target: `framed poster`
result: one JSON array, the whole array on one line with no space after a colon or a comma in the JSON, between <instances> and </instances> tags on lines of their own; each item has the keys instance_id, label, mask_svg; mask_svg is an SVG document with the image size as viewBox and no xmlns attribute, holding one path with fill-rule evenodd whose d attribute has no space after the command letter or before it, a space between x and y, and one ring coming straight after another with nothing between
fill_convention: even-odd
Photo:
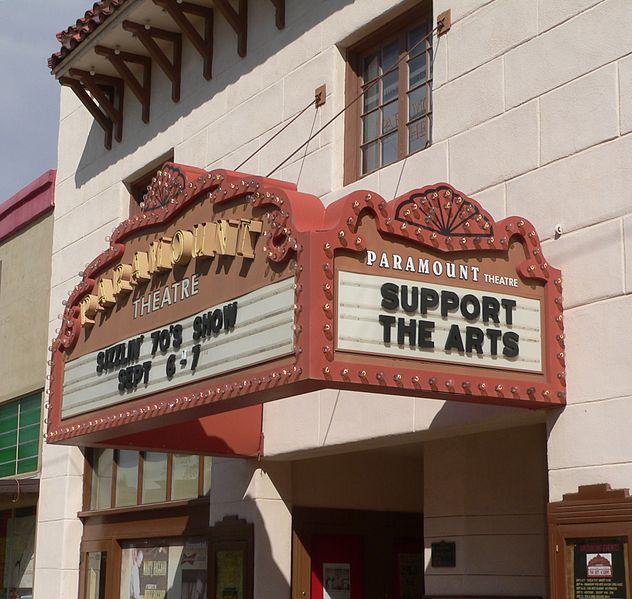
<instances>
[{"instance_id":1,"label":"framed poster","mask_svg":"<svg viewBox=\"0 0 632 599\"><path fill-rule=\"evenodd\" d=\"M351 567L349 563L323 563L323 599L351 599L351 574L350 576Z\"/></svg>"},{"instance_id":2,"label":"framed poster","mask_svg":"<svg viewBox=\"0 0 632 599\"><path fill-rule=\"evenodd\" d=\"M363 599L363 555L364 549L362 535L338 535L316 534L310 539L311 599Z\"/></svg>"},{"instance_id":3,"label":"framed poster","mask_svg":"<svg viewBox=\"0 0 632 599\"><path fill-rule=\"evenodd\" d=\"M605 537L599 538L567 539L566 545L567 599L630 599L628 563L628 545L626 537Z\"/></svg>"},{"instance_id":4,"label":"framed poster","mask_svg":"<svg viewBox=\"0 0 632 599\"><path fill-rule=\"evenodd\" d=\"M160 545L150 546L134 546L123 549L122 564L128 566L123 570L126 575L122 577L121 599L165 599L167 595L168 585L169 557L168 545Z\"/></svg>"},{"instance_id":5,"label":"framed poster","mask_svg":"<svg viewBox=\"0 0 632 599\"><path fill-rule=\"evenodd\" d=\"M207 595L207 570L208 552L206 540L202 541L196 540L186 540L182 549L180 560L180 583L181 587L180 594L181 599L206 599Z\"/></svg>"},{"instance_id":6,"label":"framed poster","mask_svg":"<svg viewBox=\"0 0 632 599\"><path fill-rule=\"evenodd\" d=\"M171 539L132 542L123 546L121 561L120 590L120 599L207 599L207 569L208 557L207 540L198 538L175 538Z\"/></svg>"},{"instance_id":7,"label":"framed poster","mask_svg":"<svg viewBox=\"0 0 632 599\"><path fill-rule=\"evenodd\" d=\"M229 516L214 525L211 529L210 533L208 566L209 570L209 577L210 599L252 599L254 584L254 528L252 524L236 517Z\"/></svg>"},{"instance_id":8,"label":"framed poster","mask_svg":"<svg viewBox=\"0 0 632 599\"><path fill-rule=\"evenodd\" d=\"M244 599L244 576L245 556L243 551L239 549L234 549L230 550L224 549L216 552L216 595L217 599Z\"/></svg>"}]
</instances>

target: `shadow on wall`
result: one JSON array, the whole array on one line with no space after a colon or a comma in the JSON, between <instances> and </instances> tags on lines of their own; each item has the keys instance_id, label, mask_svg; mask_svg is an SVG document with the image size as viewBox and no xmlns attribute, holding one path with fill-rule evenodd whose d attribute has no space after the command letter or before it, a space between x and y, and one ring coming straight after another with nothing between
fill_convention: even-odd
<instances>
[{"instance_id":1,"label":"shadow on wall","mask_svg":"<svg viewBox=\"0 0 632 599\"><path fill-rule=\"evenodd\" d=\"M523 408L482 404L452 400L446 400L431 420L429 430L436 430L453 428L457 430L461 427L468 432L480 432L514 426L525 426L538 423L545 423L551 410L547 409L535 410Z\"/></svg>"},{"instance_id":2,"label":"shadow on wall","mask_svg":"<svg viewBox=\"0 0 632 599\"><path fill-rule=\"evenodd\" d=\"M326 2L311 2L307 0L289 0L286 4L286 27L282 30L276 29L273 2L250 3L249 12L248 54L243 58L238 57L236 36L224 18L215 18L213 79L207 82L202 76L202 60L183 36L182 98L176 105L171 101L170 83L155 63L152 70L152 98L150 123L142 123L140 105L128 90L124 110L123 142L114 141L112 150L106 150L103 145L104 133L100 126L93 120L75 175L75 183L78 188L114 164L128 156L201 106L211 101L217 93L228 92L226 113L247 98L230 98L230 87L272 58L279 51L319 26L323 20L350 4L354 0L330 0ZM289 73L279 71L274 73L274 78L264 82L247 97L251 97ZM197 127L192 126L191 131L195 133L223 115L220 109L213 118L204 117ZM313 97L314 89L296 89L296 94L305 97L305 104ZM283 121L283 107L280 105L278 117L272 127ZM172 147L177 146L181 139L173 139L164 144ZM253 139L265 132L254 129ZM261 24L260 30L253 30L253 23ZM257 83L253 80L253 88Z\"/></svg>"},{"instance_id":3,"label":"shadow on wall","mask_svg":"<svg viewBox=\"0 0 632 599\"><path fill-rule=\"evenodd\" d=\"M556 408L530 409L481 404L455 401L446 401L433 418L429 428L437 430L451 428L456 432L462 427L464 431L473 433L517 426L527 426L533 424L544 424L546 428L546 443L556 423L565 408Z\"/></svg>"},{"instance_id":4,"label":"shadow on wall","mask_svg":"<svg viewBox=\"0 0 632 599\"><path fill-rule=\"evenodd\" d=\"M218 478L213 470L211 492L211 514L217 506L219 517L211 517L210 534L204 534L190 518L178 539L156 538L124 542L122 546L120 588L120 599L139 599L150 596L168 599L230 599L260 597L289 598L290 581L277 565L269 534L274 534L255 501L248 501L248 491L252 478L259 475L256 461L231 458L221 458L218 465L222 475ZM237 500L213 505L216 493L223 500L227 494ZM233 472L233 477L226 477L227 464Z\"/></svg>"}]
</instances>

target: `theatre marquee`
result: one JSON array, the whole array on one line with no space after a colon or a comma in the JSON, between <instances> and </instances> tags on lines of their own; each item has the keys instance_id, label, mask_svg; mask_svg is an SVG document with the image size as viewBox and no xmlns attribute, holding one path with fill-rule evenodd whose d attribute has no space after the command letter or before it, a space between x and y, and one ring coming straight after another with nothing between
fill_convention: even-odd
<instances>
[{"instance_id":1,"label":"theatre marquee","mask_svg":"<svg viewBox=\"0 0 632 599\"><path fill-rule=\"evenodd\" d=\"M261 451L261 439L224 436L226 428L260 432L262 402L327 387L531 408L560 406L565 403L564 343L561 273L546 262L534 226L519 216L496 222L478 203L444 183L419 188L389 201L370 191L356 191L326 207L316 198L280 181L226 171L207 171L166 163L148 190L141 213L120 224L112 233L110 247L90 263L66 303L61 331L53 344L47 441L81 444L191 449L200 431L217 439L213 452L253 455Z\"/></svg>"}]
</instances>

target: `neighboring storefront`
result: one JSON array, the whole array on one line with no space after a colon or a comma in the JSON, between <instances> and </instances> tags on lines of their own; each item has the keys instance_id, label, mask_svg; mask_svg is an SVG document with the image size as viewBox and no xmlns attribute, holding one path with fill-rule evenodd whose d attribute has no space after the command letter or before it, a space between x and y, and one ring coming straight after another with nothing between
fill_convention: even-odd
<instances>
[{"instance_id":1,"label":"neighboring storefront","mask_svg":"<svg viewBox=\"0 0 632 599\"><path fill-rule=\"evenodd\" d=\"M55 171L48 171L0 205L0 325L5 349L0 365L0 491L0 596L6 599L29 598L33 596L34 555L40 472L40 443L43 431L42 423L43 393L47 369L46 347L52 248Z\"/></svg>"},{"instance_id":2,"label":"neighboring storefront","mask_svg":"<svg viewBox=\"0 0 632 599\"><path fill-rule=\"evenodd\" d=\"M629 143L632 115L629 99L632 8L614 0L577 6L499 0L451 6L447 2L255 0L225 1L103 0L59 37L62 47L49 64L63 88L50 314L62 320L51 327L50 384L41 497L34 582L38 598L69 596L85 599L267 598L356 599L443 597L630 597L632 449L627 434L627 318L629 298ZM608 43L587 51L579 41L606 21L615 28ZM65 540L61 551L51 551L51 536Z\"/></svg>"}]
</instances>

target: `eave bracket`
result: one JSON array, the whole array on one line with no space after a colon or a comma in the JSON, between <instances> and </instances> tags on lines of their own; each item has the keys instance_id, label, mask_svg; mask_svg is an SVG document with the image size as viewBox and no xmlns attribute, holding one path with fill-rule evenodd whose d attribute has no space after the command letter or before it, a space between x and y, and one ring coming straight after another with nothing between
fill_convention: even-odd
<instances>
[{"instance_id":1,"label":"eave bracket","mask_svg":"<svg viewBox=\"0 0 632 599\"><path fill-rule=\"evenodd\" d=\"M172 83L172 100L177 103L180 98L182 54L182 35L178 33L126 20L122 23L123 29L131 33L137 38L160 67ZM155 40L160 40L170 42L173 48L171 61L167 56Z\"/></svg>"},{"instance_id":2,"label":"eave bracket","mask_svg":"<svg viewBox=\"0 0 632 599\"><path fill-rule=\"evenodd\" d=\"M205 79L210 80L212 76L213 42L213 11L210 7L202 6L187 2L177 2L177 0L153 0L154 4L164 9L169 15L180 30L187 38L203 59L203 75ZM203 18L203 35L201 35L188 17L187 14Z\"/></svg>"},{"instance_id":3,"label":"eave bracket","mask_svg":"<svg viewBox=\"0 0 632 599\"><path fill-rule=\"evenodd\" d=\"M142 107L142 121L148 124L150 115L151 81L151 59L148 57L102 46L96 46L95 49L96 54L103 56L109 61L116 70L122 79L130 88L132 92L140 102ZM140 81L132 71L128 65L128 63L136 64L142 66L142 80Z\"/></svg>"}]
</instances>

